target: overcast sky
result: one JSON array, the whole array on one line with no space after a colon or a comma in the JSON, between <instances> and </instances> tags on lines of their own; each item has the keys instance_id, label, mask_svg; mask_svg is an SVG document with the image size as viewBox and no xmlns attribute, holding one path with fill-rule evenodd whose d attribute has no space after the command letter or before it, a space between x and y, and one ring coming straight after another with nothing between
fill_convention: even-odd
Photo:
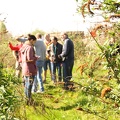
<instances>
[{"instance_id":1,"label":"overcast sky","mask_svg":"<svg viewBox=\"0 0 120 120\"><path fill-rule=\"evenodd\" d=\"M76 12L76 6L77 8L76 1L74 0L0 0L0 13L5 13L0 16L0 19L5 16L7 17L6 22L6 26L10 33L11 32L13 34L20 34L35 31L33 30L38 29L46 31L54 31L73 30L78 29L77 26L79 21L80 23L81 19L78 20L80 21L75 20L77 19L75 14Z\"/></svg>"}]
</instances>

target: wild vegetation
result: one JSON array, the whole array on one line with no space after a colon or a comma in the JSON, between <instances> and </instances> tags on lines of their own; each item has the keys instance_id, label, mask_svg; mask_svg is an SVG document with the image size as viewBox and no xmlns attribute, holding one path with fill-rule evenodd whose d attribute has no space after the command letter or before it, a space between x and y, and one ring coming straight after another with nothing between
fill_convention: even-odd
<instances>
[{"instance_id":1,"label":"wild vegetation","mask_svg":"<svg viewBox=\"0 0 120 120\"><path fill-rule=\"evenodd\" d=\"M85 43L84 38L83 40L79 34L77 37L73 34L70 38L74 41L75 49L75 63L73 71L73 77L72 82L73 86L69 86L69 90L65 91L61 82L55 86L52 83L50 79L50 75L47 76L47 82L48 83L44 84L45 88L45 93L41 94L33 94L34 101L32 105L26 106L23 87L22 80L14 77L14 59L12 55L12 51L8 47L8 40L15 44L15 40L11 39L2 39L0 42L1 65L0 96L0 102L1 108L0 113L1 119L12 120L16 119L25 120L60 120L64 119L75 120L99 120L103 119L108 120L119 119L120 109L119 111L120 101L120 95L119 90L120 92L119 77L119 54L117 51L116 44L112 45L109 44L109 39L104 39L104 43L100 43L97 37L94 39L90 36L87 38L88 44ZM119 44L118 34L116 32L114 36L117 40ZM107 34L107 38L113 34L112 30ZM100 33L102 29L98 30L98 34ZM118 28L116 24L114 30ZM93 45L93 42L95 47L92 47L91 44Z\"/></svg>"}]
</instances>

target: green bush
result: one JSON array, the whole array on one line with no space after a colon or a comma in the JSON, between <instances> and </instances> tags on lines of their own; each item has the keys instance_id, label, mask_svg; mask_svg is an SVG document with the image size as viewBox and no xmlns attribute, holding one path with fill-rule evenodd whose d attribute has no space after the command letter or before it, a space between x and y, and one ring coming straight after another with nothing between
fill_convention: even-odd
<instances>
[{"instance_id":1,"label":"green bush","mask_svg":"<svg viewBox=\"0 0 120 120\"><path fill-rule=\"evenodd\" d=\"M11 73L10 70L4 70L3 66L4 65L0 64L0 77L1 75L0 82L0 119L7 120L14 120L16 117L15 113L18 108L18 107L20 104L20 98L16 93L16 87L19 83L18 79L13 76L15 75Z\"/></svg>"}]
</instances>

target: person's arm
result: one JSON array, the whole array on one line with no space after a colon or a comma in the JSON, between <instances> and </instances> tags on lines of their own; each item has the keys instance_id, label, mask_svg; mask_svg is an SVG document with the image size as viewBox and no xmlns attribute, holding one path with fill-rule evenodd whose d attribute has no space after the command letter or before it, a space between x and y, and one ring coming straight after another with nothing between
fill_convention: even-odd
<instances>
[{"instance_id":1,"label":"person's arm","mask_svg":"<svg viewBox=\"0 0 120 120\"><path fill-rule=\"evenodd\" d=\"M11 50L15 50L17 51L21 48L18 46L13 46L9 41L9 46Z\"/></svg>"},{"instance_id":2,"label":"person's arm","mask_svg":"<svg viewBox=\"0 0 120 120\"><path fill-rule=\"evenodd\" d=\"M66 57L68 55L69 51L69 43L68 42L70 41L66 40L63 46L63 49L61 54L59 55L62 57Z\"/></svg>"},{"instance_id":3,"label":"person's arm","mask_svg":"<svg viewBox=\"0 0 120 120\"><path fill-rule=\"evenodd\" d=\"M35 55L34 48L32 46L29 50L28 48L27 54L27 58L26 62L34 62L38 59L37 58Z\"/></svg>"}]
</instances>

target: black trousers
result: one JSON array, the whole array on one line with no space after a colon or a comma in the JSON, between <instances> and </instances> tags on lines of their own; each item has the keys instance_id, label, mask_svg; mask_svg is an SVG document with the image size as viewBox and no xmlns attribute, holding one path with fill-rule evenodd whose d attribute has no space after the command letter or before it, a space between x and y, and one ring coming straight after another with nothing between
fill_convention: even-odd
<instances>
[{"instance_id":1,"label":"black trousers","mask_svg":"<svg viewBox=\"0 0 120 120\"><path fill-rule=\"evenodd\" d=\"M74 63L74 60L69 59L65 59L67 60L63 61L63 81L66 82L70 81L70 80L72 77L72 71Z\"/></svg>"}]
</instances>

